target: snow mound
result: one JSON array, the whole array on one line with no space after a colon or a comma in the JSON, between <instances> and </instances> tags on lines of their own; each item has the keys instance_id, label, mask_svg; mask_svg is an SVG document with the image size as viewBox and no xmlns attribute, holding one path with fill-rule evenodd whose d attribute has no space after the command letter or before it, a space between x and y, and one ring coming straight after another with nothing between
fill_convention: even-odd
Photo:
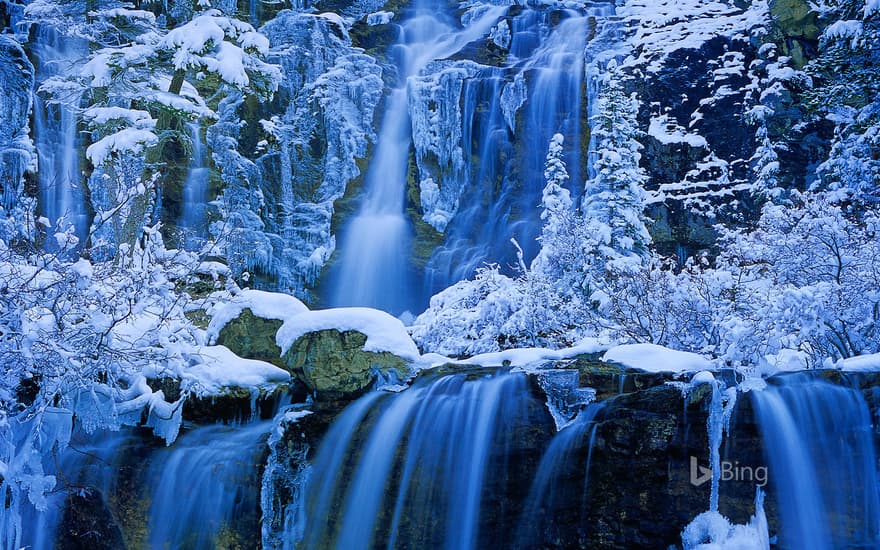
<instances>
[{"instance_id":1,"label":"snow mound","mask_svg":"<svg viewBox=\"0 0 880 550\"><path fill-rule=\"evenodd\" d=\"M332 329L343 331L353 330L366 334L367 340L363 349L369 352L389 352L404 359L415 360L419 359L419 351L400 320L382 311L368 308L350 307L306 312L287 318L276 336L276 342L284 355L299 338L308 333Z\"/></svg>"},{"instance_id":2,"label":"snow mound","mask_svg":"<svg viewBox=\"0 0 880 550\"><path fill-rule=\"evenodd\" d=\"M515 367L523 367L545 361L558 361L573 358L579 355L597 353L606 350L608 346L593 338L587 338L573 347L556 350L543 348L522 348L505 350L500 352L487 353L478 355L455 362L456 364L477 365L485 367L509 365Z\"/></svg>"},{"instance_id":3,"label":"snow mound","mask_svg":"<svg viewBox=\"0 0 880 550\"><path fill-rule=\"evenodd\" d=\"M835 365L841 370L850 372L859 371L880 371L880 353L874 354L862 355L840 360Z\"/></svg>"},{"instance_id":4,"label":"snow mound","mask_svg":"<svg viewBox=\"0 0 880 550\"><path fill-rule=\"evenodd\" d=\"M604 354L603 361L618 363L628 367L648 372L689 372L711 370L712 364L710 360L698 354L674 350L654 344L631 344L613 347Z\"/></svg>"},{"instance_id":5,"label":"snow mound","mask_svg":"<svg viewBox=\"0 0 880 550\"><path fill-rule=\"evenodd\" d=\"M307 307L298 299L290 295L256 290L245 290L234 296L230 301L219 304L212 309L210 313L212 317L207 329L208 342L214 342L224 327L233 320L239 317L245 309L250 309L254 316L262 318L284 321L289 318L308 311Z\"/></svg>"},{"instance_id":6,"label":"snow mound","mask_svg":"<svg viewBox=\"0 0 880 550\"><path fill-rule=\"evenodd\" d=\"M756 489L756 512L745 525L731 524L729 520L716 511L705 512L696 517L682 532L682 543L685 550L769 550L770 545L767 519L763 508L764 496L762 490Z\"/></svg>"},{"instance_id":7,"label":"snow mound","mask_svg":"<svg viewBox=\"0 0 880 550\"><path fill-rule=\"evenodd\" d=\"M261 361L241 358L224 346L205 346L196 348L187 358L195 365L182 372L182 379L203 395L219 395L223 388L243 388L255 391L262 389L270 389L279 384L288 382L291 376L288 372L274 365Z\"/></svg>"}]
</instances>

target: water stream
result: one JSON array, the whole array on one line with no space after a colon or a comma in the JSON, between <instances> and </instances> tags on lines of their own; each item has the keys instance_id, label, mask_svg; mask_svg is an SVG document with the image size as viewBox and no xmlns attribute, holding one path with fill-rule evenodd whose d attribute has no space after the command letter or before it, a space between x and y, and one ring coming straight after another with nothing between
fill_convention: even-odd
<instances>
[{"instance_id":1,"label":"water stream","mask_svg":"<svg viewBox=\"0 0 880 550\"><path fill-rule=\"evenodd\" d=\"M207 232L207 214L208 188L210 177L210 170L207 153L200 125L196 123L190 123L188 127L189 135L192 146L191 160L183 190L183 199L182 214L178 224L179 228L182 232L181 242L187 250L199 250L204 243Z\"/></svg>"},{"instance_id":2,"label":"water stream","mask_svg":"<svg viewBox=\"0 0 880 550\"><path fill-rule=\"evenodd\" d=\"M346 548L347 549L423 547L463 550L485 546L491 539L495 544L511 531L516 519L505 507L504 487L517 465L510 447L527 422L529 400L525 376L502 374L470 378L463 373L421 381L401 394L370 394L349 407L337 420L314 459L308 490L304 548ZM492 521L492 528L480 529Z\"/></svg>"},{"instance_id":3,"label":"water stream","mask_svg":"<svg viewBox=\"0 0 880 550\"><path fill-rule=\"evenodd\" d=\"M172 550L216 548L235 541L238 533L246 532L259 533L260 511L259 507L260 465L266 454L265 441L273 421L263 421L241 426L228 426L222 425L203 427L182 435L173 447L157 452L152 459L147 483L151 489L149 519L150 547Z\"/></svg>"},{"instance_id":4,"label":"water stream","mask_svg":"<svg viewBox=\"0 0 880 550\"><path fill-rule=\"evenodd\" d=\"M69 93L63 96L50 97L45 93L37 92L34 98L34 131L39 167L40 212L51 224L50 235L72 226L77 237L81 240L87 235L89 221L84 188L85 180L80 163L81 139L78 127L79 119L77 112L80 100L79 95ZM86 57L88 46L85 40L64 35L51 25L36 25L35 53L38 84L54 77L73 74ZM54 239L48 240L50 248L56 245Z\"/></svg>"},{"instance_id":5,"label":"water stream","mask_svg":"<svg viewBox=\"0 0 880 550\"><path fill-rule=\"evenodd\" d=\"M463 29L453 27L445 20L443 11L428 0L415 1L411 15L401 24L398 45L393 49L397 60L399 78L397 86L386 100L386 108L376 146L366 174L364 195L359 211L344 231L340 243L340 264L334 280L331 301L334 306L369 306L397 314L418 307L418 290L407 260L411 255L412 230L404 212L408 163L411 139L408 105L408 79L420 73L430 61L447 58L487 33L492 25L505 13L507 7L493 7Z\"/></svg>"},{"instance_id":6,"label":"water stream","mask_svg":"<svg viewBox=\"0 0 880 550\"><path fill-rule=\"evenodd\" d=\"M864 398L857 390L808 379L796 377L753 394L753 399L767 454L771 482L778 500L782 530L780 538L785 547L806 550L830 550L840 548L880 548L880 503L878 499L877 466L873 432L873 422Z\"/></svg>"}]
</instances>

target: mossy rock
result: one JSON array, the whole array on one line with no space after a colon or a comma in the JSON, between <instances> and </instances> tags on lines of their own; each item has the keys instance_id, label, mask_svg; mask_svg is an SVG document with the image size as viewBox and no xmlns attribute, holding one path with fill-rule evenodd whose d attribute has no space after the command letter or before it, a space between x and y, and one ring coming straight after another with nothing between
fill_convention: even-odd
<instances>
[{"instance_id":1,"label":"mossy rock","mask_svg":"<svg viewBox=\"0 0 880 550\"><path fill-rule=\"evenodd\" d=\"M772 38L781 47L782 53L791 57L795 67L800 68L806 65L815 49L821 30L816 12L811 9L810 2L803 0L771 0L770 5L770 10L776 24L776 28Z\"/></svg>"},{"instance_id":2,"label":"mossy rock","mask_svg":"<svg viewBox=\"0 0 880 550\"><path fill-rule=\"evenodd\" d=\"M216 344L224 346L240 357L250 359L264 361L285 369L285 364L281 358L281 350L276 343L275 336L283 323L281 320L267 319L255 316L249 308L243 310L239 316L225 325L218 335Z\"/></svg>"},{"instance_id":3,"label":"mossy rock","mask_svg":"<svg viewBox=\"0 0 880 550\"><path fill-rule=\"evenodd\" d=\"M811 2L804 0L772 0L769 6L771 12L785 37L798 38L813 40L818 39L820 31L817 19L817 14L810 6Z\"/></svg>"},{"instance_id":4,"label":"mossy rock","mask_svg":"<svg viewBox=\"0 0 880 550\"><path fill-rule=\"evenodd\" d=\"M285 367L302 381L321 398L339 398L356 397L368 389L372 382L376 371L386 374L393 373L402 379L407 377L409 372L407 361L388 352L375 353L362 350L368 337L360 332L352 330L339 332L336 328L312 332L304 335L297 340L283 357Z\"/></svg>"}]
</instances>

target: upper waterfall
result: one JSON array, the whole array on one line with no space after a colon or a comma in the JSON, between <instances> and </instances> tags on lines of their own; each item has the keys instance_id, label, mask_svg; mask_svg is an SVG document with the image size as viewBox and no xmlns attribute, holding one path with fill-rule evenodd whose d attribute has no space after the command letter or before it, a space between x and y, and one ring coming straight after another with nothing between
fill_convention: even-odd
<instances>
[{"instance_id":1,"label":"upper waterfall","mask_svg":"<svg viewBox=\"0 0 880 550\"><path fill-rule=\"evenodd\" d=\"M581 8L552 11L527 8L511 16L504 7L487 7L464 15L462 29L450 23L452 16L421 2L412 8L400 25L398 43L390 50L398 68L398 83L385 99L385 111L374 151L370 158L359 210L338 238L338 263L330 269L330 302L334 305L365 305L394 312L421 311L430 295L473 274L484 263L498 263L505 269L514 264L515 252L509 241L515 237L529 260L538 252L539 212L545 152L551 137L558 132L565 136L565 159L572 177L572 194L579 197L587 170L588 111L597 78L593 43L608 47L606 22L613 20L614 5L602 3ZM498 60L471 59L471 45L485 39L499 53ZM431 231L437 232L429 243L424 236Z\"/></svg>"},{"instance_id":2,"label":"upper waterfall","mask_svg":"<svg viewBox=\"0 0 880 550\"><path fill-rule=\"evenodd\" d=\"M446 58L460 51L464 46L485 35L505 12L505 7L490 8L462 29L451 27L443 17L443 12L429 2L423 1L415 4L411 13L400 27L398 44L394 48L400 79L386 101L386 109L376 147L367 170L364 195L360 209L343 233L340 242L340 263L333 282L332 304L336 306L370 306L399 314L417 305L418 289L407 266L412 238L412 230L404 212L409 153L412 140L409 107L410 78L417 76L433 60Z\"/></svg>"}]
</instances>

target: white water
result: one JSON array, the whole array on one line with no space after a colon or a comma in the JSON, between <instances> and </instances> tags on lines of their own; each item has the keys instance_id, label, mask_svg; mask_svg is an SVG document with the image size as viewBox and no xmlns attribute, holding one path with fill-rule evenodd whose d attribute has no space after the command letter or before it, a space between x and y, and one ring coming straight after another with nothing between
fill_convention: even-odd
<instances>
[{"instance_id":1,"label":"white water","mask_svg":"<svg viewBox=\"0 0 880 550\"><path fill-rule=\"evenodd\" d=\"M583 525L588 504L589 472L597 425L594 419L604 406L601 402L589 405L568 425L556 434L542 458L528 495L518 530L517 542L520 548L538 547L543 540L551 540L553 527L561 514L572 514L579 518L579 523ZM583 449L585 437L587 452L580 454L576 451ZM583 483L573 484L570 479L582 479Z\"/></svg>"},{"instance_id":2,"label":"white water","mask_svg":"<svg viewBox=\"0 0 880 550\"><path fill-rule=\"evenodd\" d=\"M450 375L431 381L422 381L400 394L369 394L349 407L336 421L322 444L314 461L308 488L304 548L343 548L350 550L377 548L431 547L464 550L476 547L487 479L502 475L502 469L491 460L493 456L507 457L498 439L518 424L520 405L528 394L524 375L499 375L470 380L464 375ZM504 495L492 495L502 502Z\"/></svg>"},{"instance_id":3,"label":"white water","mask_svg":"<svg viewBox=\"0 0 880 550\"><path fill-rule=\"evenodd\" d=\"M183 204L181 218L178 224L180 229L183 233L181 241L187 250L199 250L204 243L204 237L207 233L207 214L208 188L210 175L207 154L200 127L197 123L190 123L188 127L190 139L192 146L191 160L183 190Z\"/></svg>"},{"instance_id":4,"label":"white water","mask_svg":"<svg viewBox=\"0 0 880 550\"><path fill-rule=\"evenodd\" d=\"M872 419L863 395L856 390L807 379L794 379L752 394L753 400L769 463L769 477L777 499L781 523L780 543L785 547L801 550L832 550L840 548L880 548L880 509Z\"/></svg>"},{"instance_id":5,"label":"white water","mask_svg":"<svg viewBox=\"0 0 880 550\"><path fill-rule=\"evenodd\" d=\"M57 102L52 102L43 93L36 93L34 100L34 130L39 165L40 213L53 225L48 234L73 226L76 236L82 240L87 234L89 222L84 191L85 180L79 160L80 136L78 130L79 119L76 110L79 106L80 96L75 94L56 98ZM67 75L75 72L86 56L87 44L82 40L63 35L49 25L37 25L37 36L35 44L37 79L40 84L49 77ZM50 237L49 245L54 247L54 241Z\"/></svg>"},{"instance_id":6,"label":"white water","mask_svg":"<svg viewBox=\"0 0 880 550\"><path fill-rule=\"evenodd\" d=\"M152 457L152 464L148 482L153 489L150 499L149 539L152 548L177 549L209 549L217 547L217 538L234 531L237 522L254 523L254 537L258 537L260 479L258 475L259 465L263 457L265 439L273 424L271 420L240 426L211 426L199 428L181 436L173 447L160 451Z\"/></svg>"},{"instance_id":7,"label":"white water","mask_svg":"<svg viewBox=\"0 0 880 550\"><path fill-rule=\"evenodd\" d=\"M462 148L469 163L457 185L464 189L460 209L447 227L445 243L433 252L426 269L425 286L428 294L432 294L460 280L472 277L476 269L486 263L498 263L504 268L515 263L514 250L509 241L514 237L522 247L527 262L538 253L537 239L541 226L539 206L544 185L543 172L546 153L551 137L558 132L565 136L564 157L572 184L570 190L575 201L580 197L589 165L582 137L587 126L588 112L598 91L597 65L611 46L606 40L607 23L613 19L614 6L608 2L585 6L581 11L566 10L552 14L546 11L527 9L512 19L510 52L505 69L487 68L480 75L465 83L462 107ZM499 96L512 74L526 83L526 99L520 110L516 127L511 133ZM561 15L565 18L554 25L553 18Z\"/></svg>"},{"instance_id":8,"label":"white water","mask_svg":"<svg viewBox=\"0 0 880 550\"><path fill-rule=\"evenodd\" d=\"M427 0L416 1L411 15L401 25L399 42L397 46L399 83L388 98L376 147L366 174L363 201L358 212L343 233L340 243L340 264L333 283L332 306L368 306L399 314L412 307L416 291L408 263L412 238L411 229L405 215L405 197L411 134L408 106L408 79L418 74L433 60L446 58L456 53L469 43L485 35L491 27L506 11L507 7L493 7L463 29L454 28L442 19L442 10Z\"/></svg>"}]
</instances>

